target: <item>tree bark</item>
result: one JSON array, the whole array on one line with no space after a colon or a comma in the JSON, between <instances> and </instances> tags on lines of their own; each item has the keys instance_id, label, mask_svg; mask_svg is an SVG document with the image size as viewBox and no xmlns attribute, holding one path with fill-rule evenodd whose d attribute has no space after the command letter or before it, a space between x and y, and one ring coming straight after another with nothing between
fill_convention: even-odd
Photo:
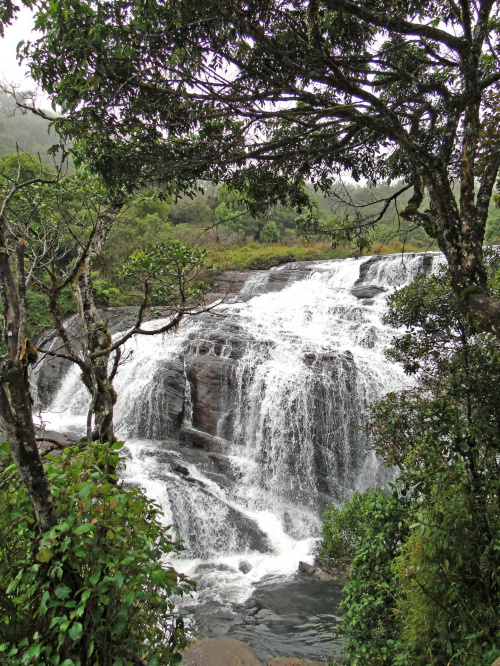
<instances>
[{"instance_id":1,"label":"tree bark","mask_svg":"<svg viewBox=\"0 0 500 666\"><path fill-rule=\"evenodd\" d=\"M31 409L32 405L27 374L27 368L31 360L29 355L33 348L27 337L27 310L24 265L24 242L20 242L16 249L16 279L13 272L2 219L0 223L0 284L4 308L6 355L0 362L0 435L2 440L7 442L21 479L32 500L38 525L41 531L45 532L57 523L57 519L49 484L44 472L37 444Z\"/></svg>"},{"instance_id":2,"label":"tree bark","mask_svg":"<svg viewBox=\"0 0 500 666\"><path fill-rule=\"evenodd\" d=\"M98 312L95 306L92 279L92 261L99 251L106 238L111 226L103 225L102 231L96 234L95 241L89 250L88 257L82 264L75 283L75 294L77 302L85 339L84 346L84 363L87 369L83 371L83 380L92 396L91 408L94 412L95 419L93 432L90 433L91 415L89 411L87 436L91 436L92 440L112 443L116 441L114 433L114 405L116 401L116 394L108 375L108 362L112 340L105 323L99 320ZM93 353L105 352L109 351L93 359Z\"/></svg>"},{"instance_id":3,"label":"tree bark","mask_svg":"<svg viewBox=\"0 0 500 666\"><path fill-rule=\"evenodd\" d=\"M49 484L45 475L37 444L31 409L31 397L29 392L26 368L21 361L16 359L3 361L1 368L0 405L0 434L3 441L7 441L22 482L27 489L32 500L38 525L43 533L58 523Z\"/></svg>"}]
</instances>

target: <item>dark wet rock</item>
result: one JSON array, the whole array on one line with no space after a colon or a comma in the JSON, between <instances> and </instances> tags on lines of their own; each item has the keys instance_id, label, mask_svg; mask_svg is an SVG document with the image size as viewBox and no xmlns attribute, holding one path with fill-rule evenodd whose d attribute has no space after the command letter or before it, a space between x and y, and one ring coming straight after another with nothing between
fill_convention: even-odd
<instances>
[{"instance_id":1,"label":"dark wet rock","mask_svg":"<svg viewBox=\"0 0 500 666\"><path fill-rule=\"evenodd\" d=\"M319 353L315 352L308 352L304 354L304 361L307 365L320 367L324 364L340 361L343 362L353 362L354 358L352 352L347 350L345 351L336 351Z\"/></svg>"},{"instance_id":2,"label":"dark wet rock","mask_svg":"<svg viewBox=\"0 0 500 666\"><path fill-rule=\"evenodd\" d=\"M199 485L201 488L205 488L206 486L206 484L202 481L193 477L189 476L185 477L185 478L187 482Z\"/></svg>"},{"instance_id":3,"label":"dark wet rock","mask_svg":"<svg viewBox=\"0 0 500 666\"><path fill-rule=\"evenodd\" d=\"M201 356L204 355L211 355L218 356L222 358L237 359L241 358L247 350L250 342L246 333L242 331L241 327L233 322L225 320L225 316L218 316L214 313L202 315L198 319L204 322L204 328L191 336L189 337L192 341L189 354Z\"/></svg>"},{"instance_id":4,"label":"dark wet rock","mask_svg":"<svg viewBox=\"0 0 500 666\"><path fill-rule=\"evenodd\" d=\"M206 432L194 428L184 427L180 431L180 441L187 443L196 448L199 448L211 452L221 448L221 440L218 438Z\"/></svg>"},{"instance_id":5,"label":"dark wet rock","mask_svg":"<svg viewBox=\"0 0 500 666\"><path fill-rule=\"evenodd\" d=\"M186 495L186 483L198 485L197 503L190 503L179 501L174 503L177 511L182 512L178 517L174 510L172 524L184 523L196 531L205 527L200 524L199 507L198 503L203 503L204 508L211 507L212 514L223 516L223 522L211 542L211 548L215 551L222 550L229 540L233 541L240 552L253 551L264 553L272 552L273 548L267 536L260 528L256 522L228 504L220 498L210 492L209 487L199 480L192 477L170 477L170 494L180 498ZM193 541L188 552L192 557L207 557L202 541Z\"/></svg>"},{"instance_id":6,"label":"dark wet rock","mask_svg":"<svg viewBox=\"0 0 500 666\"><path fill-rule=\"evenodd\" d=\"M374 264L378 263L384 259L384 257L380 255L376 255L371 257L360 265L359 273L359 277L354 284L354 287L357 287L361 285L365 282L368 273L370 269Z\"/></svg>"},{"instance_id":7,"label":"dark wet rock","mask_svg":"<svg viewBox=\"0 0 500 666\"><path fill-rule=\"evenodd\" d=\"M180 465L176 465L173 467L173 471L184 476L190 476L189 471L185 466L178 464Z\"/></svg>"},{"instance_id":8,"label":"dark wet rock","mask_svg":"<svg viewBox=\"0 0 500 666\"><path fill-rule=\"evenodd\" d=\"M351 293L358 299L370 299L386 291L385 288L374 285L359 285L361 286L356 286L351 289Z\"/></svg>"},{"instance_id":9,"label":"dark wet rock","mask_svg":"<svg viewBox=\"0 0 500 666\"><path fill-rule=\"evenodd\" d=\"M252 568L252 566L247 561L244 561L240 562L238 567L240 571L244 574L246 574L250 572Z\"/></svg>"},{"instance_id":10,"label":"dark wet rock","mask_svg":"<svg viewBox=\"0 0 500 666\"><path fill-rule=\"evenodd\" d=\"M313 575L315 574L317 570L314 566L309 564L302 561L300 561L298 567L299 572L305 574L309 575Z\"/></svg>"},{"instance_id":11,"label":"dark wet rock","mask_svg":"<svg viewBox=\"0 0 500 666\"><path fill-rule=\"evenodd\" d=\"M60 454L66 448L74 446L79 443L77 436L67 433L60 433L55 431L38 429L37 432L37 444L41 456L49 454L56 456Z\"/></svg>"},{"instance_id":12,"label":"dark wet rock","mask_svg":"<svg viewBox=\"0 0 500 666\"><path fill-rule=\"evenodd\" d=\"M229 638L204 638L194 643L183 652L182 663L185 666L262 666L254 650L248 645L240 641Z\"/></svg>"},{"instance_id":13,"label":"dark wet rock","mask_svg":"<svg viewBox=\"0 0 500 666\"><path fill-rule=\"evenodd\" d=\"M220 571L233 572L236 570L230 566L223 563L215 563L211 562L209 563L202 563L196 566L195 575L201 572L214 571Z\"/></svg>"},{"instance_id":14,"label":"dark wet rock","mask_svg":"<svg viewBox=\"0 0 500 666\"><path fill-rule=\"evenodd\" d=\"M178 436L184 416L186 384L183 359L179 357L175 359L159 360L148 387L148 393L143 400L134 402L127 414L127 429L129 437L147 438L152 439ZM122 425L118 422L117 429Z\"/></svg>"},{"instance_id":15,"label":"dark wet rock","mask_svg":"<svg viewBox=\"0 0 500 666\"><path fill-rule=\"evenodd\" d=\"M321 581L331 581L335 578L329 573L320 569L319 567L300 561L298 567L299 572L308 576L312 576L317 579Z\"/></svg>"},{"instance_id":16,"label":"dark wet rock","mask_svg":"<svg viewBox=\"0 0 500 666\"><path fill-rule=\"evenodd\" d=\"M211 293L215 296L219 297L228 294L233 294L238 293L242 290L250 276L254 275L256 272L242 271L227 271L218 275L211 288ZM267 274L267 271L259 271L259 273Z\"/></svg>"},{"instance_id":17,"label":"dark wet rock","mask_svg":"<svg viewBox=\"0 0 500 666\"><path fill-rule=\"evenodd\" d=\"M226 301L237 293L237 300L243 302L254 295L280 291L292 282L302 279L304 275L316 269L316 263L295 261L293 255L283 258L275 257L259 258L255 259L250 271L228 271L219 275L213 284L211 298L221 297L227 294Z\"/></svg>"},{"instance_id":18,"label":"dark wet rock","mask_svg":"<svg viewBox=\"0 0 500 666\"><path fill-rule=\"evenodd\" d=\"M192 388L191 396L193 411L193 428L215 436L226 436L231 433L221 425L222 417L228 418L230 412L235 406L235 399L236 379L235 375L236 361L230 358L217 356L211 354L193 356L187 362L187 375Z\"/></svg>"},{"instance_id":19,"label":"dark wet rock","mask_svg":"<svg viewBox=\"0 0 500 666\"><path fill-rule=\"evenodd\" d=\"M434 256L433 254L425 254L423 258L423 269L426 273L427 272L431 270L433 266ZM499 665L497 666L500 666L500 661L499 659Z\"/></svg>"},{"instance_id":20,"label":"dark wet rock","mask_svg":"<svg viewBox=\"0 0 500 666\"><path fill-rule=\"evenodd\" d=\"M238 476L230 460L227 456L214 452L210 452L208 455L209 459L213 462L218 471L228 478L232 480L236 480Z\"/></svg>"},{"instance_id":21,"label":"dark wet rock","mask_svg":"<svg viewBox=\"0 0 500 666\"><path fill-rule=\"evenodd\" d=\"M315 574L319 581L329 581L333 580L333 576L325 571L319 570Z\"/></svg>"}]
</instances>

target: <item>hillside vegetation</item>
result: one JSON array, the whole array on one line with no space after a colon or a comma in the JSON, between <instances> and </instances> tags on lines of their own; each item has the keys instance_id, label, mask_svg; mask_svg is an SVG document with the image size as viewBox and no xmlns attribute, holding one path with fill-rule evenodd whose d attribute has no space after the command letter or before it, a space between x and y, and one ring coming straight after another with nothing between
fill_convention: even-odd
<instances>
[{"instance_id":1,"label":"hillside vegetation","mask_svg":"<svg viewBox=\"0 0 500 666\"><path fill-rule=\"evenodd\" d=\"M353 255L354 247L344 246L332 249L330 242L318 236L305 237L297 228L297 212L278 206L260 218L251 216L235 194L207 183L200 183L199 192L176 199L161 199L156 191L146 192L140 205L136 205L120 218L108 240L99 267L102 297L108 304L121 304L127 300L118 294L113 276L127 258L137 250L144 250L152 243L164 240L179 240L188 244L207 248L211 262L222 270L241 269L262 269L293 261L339 258ZM312 191L321 228L327 231L340 218L355 217L358 212L367 218L380 215L382 201L396 192L401 185L397 183L371 186L348 183L337 186L327 198ZM14 101L0 93L0 157L14 153L17 146L24 152L40 156L44 162L51 163L47 151L58 139L44 118L16 111ZM375 231L371 232L366 254L383 254L403 251L423 251L437 248L425 231L399 218L399 213L411 196L411 188L396 203L392 202L381 216ZM500 243L500 210L492 205L485 239L487 243Z\"/></svg>"}]
</instances>

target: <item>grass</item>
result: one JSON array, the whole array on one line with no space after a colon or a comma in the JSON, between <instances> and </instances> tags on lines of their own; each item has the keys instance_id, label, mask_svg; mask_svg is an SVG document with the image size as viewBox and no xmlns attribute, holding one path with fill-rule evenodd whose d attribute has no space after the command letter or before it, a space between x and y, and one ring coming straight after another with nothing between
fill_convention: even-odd
<instances>
[{"instance_id":1,"label":"grass","mask_svg":"<svg viewBox=\"0 0 500 666\"><path fill-rule=\"evenodd\" d=\"M355 256L355 250L351 247L339 247L334 249L326 242L298 242L292 245L268 244L254 242L246 245L218 246L208 248L210 260L222 270L246 270L267 269L285 263L296 261L310 261L326 259L339 259ZM370 251L365 251L363 255L396 253L402 251L402 244L396 241L387 245L379 243L374 243ZM405 252L420 252L427 248L410 245L405 245Z\"/></svg>"}]
</instances>

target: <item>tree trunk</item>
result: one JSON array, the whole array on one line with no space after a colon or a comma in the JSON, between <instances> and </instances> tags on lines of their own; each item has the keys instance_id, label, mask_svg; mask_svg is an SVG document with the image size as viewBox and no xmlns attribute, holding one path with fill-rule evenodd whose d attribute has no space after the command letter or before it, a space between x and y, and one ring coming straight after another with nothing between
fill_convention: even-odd
<instances>
[{"instance_id":1,"label":"tree trunk","mask_svg":"<svg viewBox=\"0 0 500 666\"><path fill-rule=\"evenodd\" d=\"M91 275L91 263L90 259L83 264L76 283L76 296L85 338L84 349L85 356L84 361L87 369L83 374L83 379L93 398L91 408L94 412L95 420L93 432L86 435L91 436L93 440L112 443L116 440L114 433L114 405L116 401L116 395L108 375L108 353L92 359L92 353L104 351L111 347L111 337L104 322L99 321L97 310L94 303ZM89 420L91 423L91 416L89 412Z\"/></svg>"},{"instance_id":2,"label":"tree trunk","mask_svg":"<svg viewBox=\"0 0 500 666\"><path fill-rule=\"evenodd\" d=\"M95 408L95 415L94 438L102 442L114 443L116 440L114 433L114 405L116 401L116 394L110 381L107 378L103 381L98 381L98 390Z\"/></svg>"},{"instance_id":3,"label":"tree trunk","mask_svg":"<svg viewBox=\"0 0 500 666\"><path fill-rule=\"evenodd\" d=\"M32 500L38 525L41 532L45 532L56 524L57 520L49 483L45 475L36 440L36 435L32 417L32 405L27 374L27 367L32 360L30 355L33 348L27 337L27 311L24 260L25 243L20 241L16 248L15 258L16 266L16 280L11 265L11 258L6 241L3 220L0 220L0 285L4 309L6 356L0 362L0 439L7 442L21 479Z\"/></svg>"},{"instance_id":4,"label":"tree trunk","mask_svg":"<svg viewBox=\"0 0 500 666\"><path fill-rule=\"evenodd\" d=\"M29 391L26 369L20 360L4 360L1 369L0 404L0 434L3 441L7 441L22 482L28 490L32 500L38 525L43 533L58 523L49 484L45 475L37 444L31 409L31 397Z\"/></svg>"}]
</instances>

